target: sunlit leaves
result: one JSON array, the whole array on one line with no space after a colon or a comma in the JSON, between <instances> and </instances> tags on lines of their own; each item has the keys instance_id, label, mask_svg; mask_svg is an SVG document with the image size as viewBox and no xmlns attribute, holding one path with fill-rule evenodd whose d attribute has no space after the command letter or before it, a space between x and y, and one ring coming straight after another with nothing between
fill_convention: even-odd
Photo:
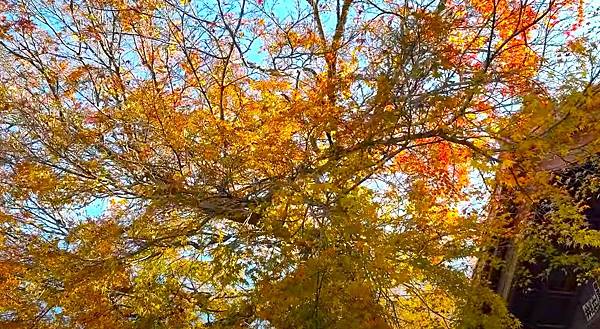
<instances>
[{"instance_id":1,"label":"sunlit leaves","mask_svg":"<svg viewBox=\"0 0 600 329\"><path fill-rule=\"evenodd\" d=\"M573 1L443 1L427 4L420 1L330 2L222 1L60 1L16 0L2 4L1 42L0 145L1 238L0 272L0 322L15 327L165 328L208 327L344 328L509 327L514 324L499 298L483 285L470 279L474 258L481 255L495 235L507 232L503 216L489 218L487 201L499 186L530 192L517 195L517 202L546 196L550 175L535 169L546 157L570 154L567 146L598 127L594 111L599 98L572 90L554 98L547 96L541 69L549 59L544 50L552 48L549 31L560 26L559 16L581 5ZM592 244L593 234L581 228L568 228L564 219L580 220L577 206L558 211L546 233L572 244ZM584 39L568 43L566 50L583 59L590 51ZM535 228L527 221L510 233L516 235ZM553 200L568 205L568 198L557 188ZM585 148L590 154L599 144L593 136Z\"/></svg>"}]
</instances>

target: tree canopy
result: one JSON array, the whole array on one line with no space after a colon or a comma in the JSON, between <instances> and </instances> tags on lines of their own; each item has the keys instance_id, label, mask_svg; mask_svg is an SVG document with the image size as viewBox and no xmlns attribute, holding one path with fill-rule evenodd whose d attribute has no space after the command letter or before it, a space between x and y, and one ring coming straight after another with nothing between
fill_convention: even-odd
<instances>
[{"instance_id":1,"label":"tree canopy","mask_svg":"<svg viewBox=\"0 0 600 329\"><path fill-rule=\"evenodd\" d=\"M600 151L600 140L593 134L600 129L600 98L595 33L594 8L576 0L234 0L4 0L0 2L0 324L4 328L504 328L517 326L500 297L472 276L474 261L484 256L496 237L531 237L521 250L548 244L548 236L568 246L597 246L598 234L586 228L578 199L543 170L545 161L560 159L577 165ZM544 226L532 216L509 221L506 216L491 216L503 201L501 189L512 189L512 203L530 209L541 200L552 200L558 208ZM568 260L593 272L597 262L581 258ZM598 183L590 178L581 192L596 194Z\"/></svg>"}]
</instances>

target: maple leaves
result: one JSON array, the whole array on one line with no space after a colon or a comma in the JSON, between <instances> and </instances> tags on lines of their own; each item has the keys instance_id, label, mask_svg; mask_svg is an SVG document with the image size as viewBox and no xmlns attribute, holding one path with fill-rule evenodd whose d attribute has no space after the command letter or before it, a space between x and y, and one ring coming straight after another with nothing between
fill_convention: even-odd
<instances>
[{"instance_id":1,"label":"maple leaves","mask_svg":"<svg viewBox=\"0 0 600 329\"><path fill-rule=\"evenodd\" d=\"M339 5L311 0L292 9L279 3L206 1L14 1L4 3L1 45L8 61L1 67L0 194L1 224L0 287L7 287L0 300L0 323L17 327L147 328L152 327L310 327L371 328L507 326L513 324L500 300L455 265L477 255L491 228L502 225L485 220L483 206L498 168L498 184L511 184L517 156L531 159L520 164L532 173L535 163L556 150L547 139L574 140L574 125L591 132L597 121L589 109L596 105L596 97L586 97L586 110L542 96L525 96L544 89L542 82L532 82L547 59L537 46L547 29L560 25L556 15L581 5L572 1L523 3L515 1L441 1L437 4L340 1ZM557 126L549 119L549 110L570 115ZM509 112L513 102L523 102L523 110ZM482 299L493 308L482 316ZM524 174L515 185L534 182ZM575 42L570 49L583 53Z\"/></svg>"}]
</instances>

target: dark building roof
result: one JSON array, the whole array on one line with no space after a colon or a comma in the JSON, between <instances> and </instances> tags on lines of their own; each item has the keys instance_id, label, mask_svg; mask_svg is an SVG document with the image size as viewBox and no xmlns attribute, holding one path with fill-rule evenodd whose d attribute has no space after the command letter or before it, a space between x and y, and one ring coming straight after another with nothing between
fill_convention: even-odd
<instances>
[{"instance_id":1,"label":"dark building roof","mask_svg":"<svg viewBox=\"0 0 600 329\"><path fill-rule=\"evenodd\" d=\"M501 268L494 268L484 265L483 270L491 287L507 300L508 308L521 322L525 329L600 329L600 286L593 278L582 282L580 273L574 268L556 268L551 270L543 261L533 263L521 262L515 254L512 240L507 239L499 241L495 249L490 251L494 256L504 260L507 265ZM566 169L559 175L578 178L567 180L566 186L571 190L577 190L582 179L588 179L590 175L597 175L600 170L597 163ZM591 229L600 230L600 194L586 201L589 207L584 213ZM527 284L519 284L518 267L526 267L534 279L530 280ZM573 249L564 249L564 253L579 253L584 250ZM594 255L600 251L592 251ZM543 275L537 274L548 273Z\"/></svg>"}]
</instances>

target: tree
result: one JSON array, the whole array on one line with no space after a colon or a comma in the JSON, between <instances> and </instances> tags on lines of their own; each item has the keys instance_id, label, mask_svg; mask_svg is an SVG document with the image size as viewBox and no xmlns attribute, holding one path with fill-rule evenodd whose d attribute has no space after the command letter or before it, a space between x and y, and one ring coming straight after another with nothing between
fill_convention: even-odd
<instances>
[{"instance_id":1,"label":"tree","mask_svg":"<svg viewBox=\"0 0 600 329\"><path fill-rule=\"evenodd\" d=\"M583 78L574 76L562 95L580 89L579 96L560 96L553 74L564 42L570 41L569 53L582 60L593 55L585 40L568 35L583 24L584 4L569 0L317 1L241 1L7 0L1 3L1 177L0 321L5 328L176 328L211 327L340 328L509 327L516 324L499 298L483 285L470 279L467 263L481 255L492 235L507 234L502 218L487 219L486 200L499 185L519 186L522 200L543 195L527 189L547 176L536 175L535 164L566 149L552 141L574 135L579 126L593 132L599 98L592 92L597 73L585 78L587 88L579 88ZM595 137L585 150L593 153L598 143ZM569 115L556 123L554 112Z\"/></svg>"}]
</instances>

